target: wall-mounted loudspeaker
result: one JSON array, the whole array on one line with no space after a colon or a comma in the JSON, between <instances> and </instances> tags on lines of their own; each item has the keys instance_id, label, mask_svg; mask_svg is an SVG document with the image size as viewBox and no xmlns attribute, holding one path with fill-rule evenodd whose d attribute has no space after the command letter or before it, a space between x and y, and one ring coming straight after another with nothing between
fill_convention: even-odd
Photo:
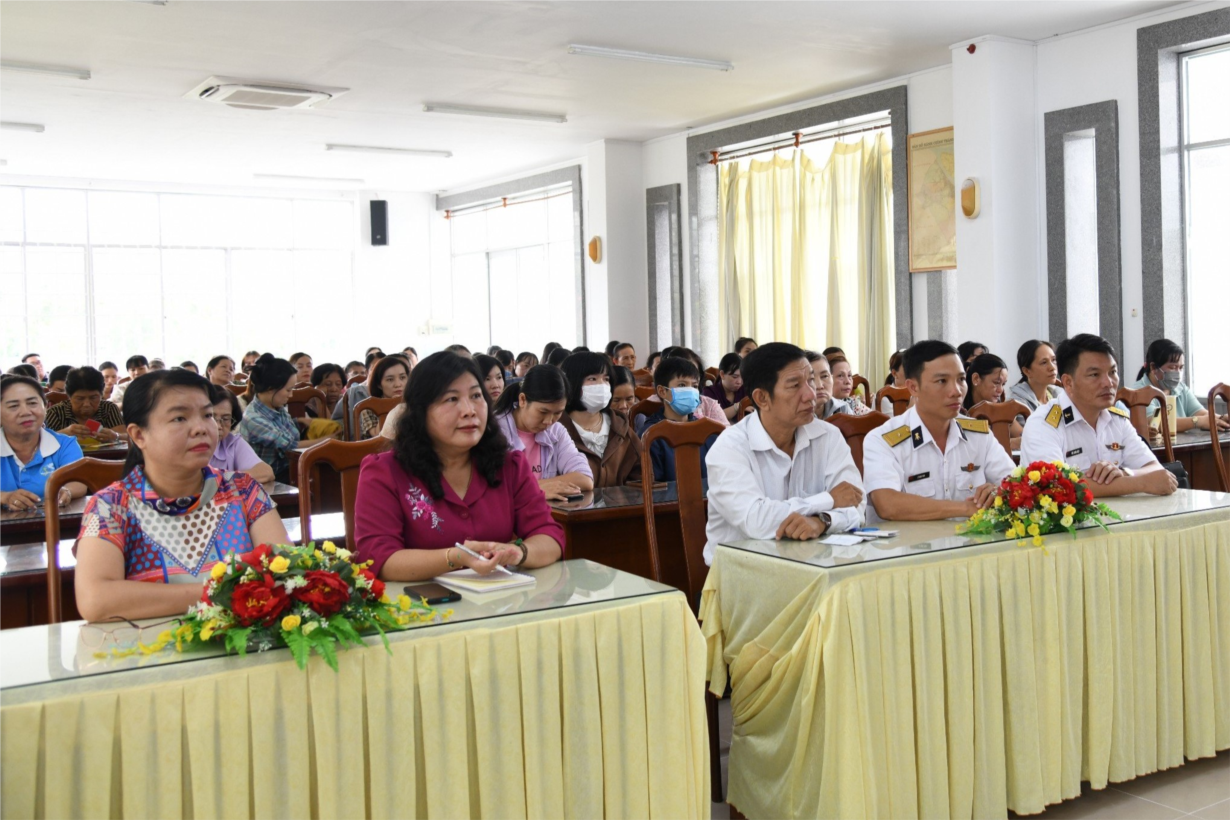
<instances>
[{"instance_id":1,"label":"wall-mounted loudspeaker","mask_svg":"<svg viewBox=\"0 0 1230 820\"><path fill-rule=\"evenodd\" d=\"M370 209L371 241L372 246L383 246L388 244L388 213L387 200L370 200Z\"/></svg>"}]
</instances>

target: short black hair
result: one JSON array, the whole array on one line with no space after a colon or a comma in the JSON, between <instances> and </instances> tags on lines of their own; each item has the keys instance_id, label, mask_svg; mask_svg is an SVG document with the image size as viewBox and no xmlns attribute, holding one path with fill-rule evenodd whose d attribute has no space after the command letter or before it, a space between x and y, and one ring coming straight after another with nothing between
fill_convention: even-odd
<instances>
[{"instance_id":1,"label":"short black hair","mask_svg":"<svg viewBox=\"0 0 1230 820\"><path fill-rule=\"evenodd\" d=\"M333 363L323 363L315 367L312 372L309 381L313 387L319 387L330 374L335 373L339 376L344 386L347 379L345 372L340 365Z\"/></svg>"},{"instance_id":2,"label":"short black hair","mask_svg":"<svg viewBox=\"0 0 1230 820\"><path fill-rule=\"evenodd\" d=\"M345 365L345 371L348 371L356 367L367 369L364 363L356 360L352 360Z\"/></svg>"},{"instance_id":3,"label":"short black hair","mask_svg":"<svg viewBox=\"0 0 1230 820\"><path fill-rule=\"evenodd\" d=\"M70 396L79 391L92 391L103 392L105 388L105 379L101 371L89 366L84 366L70 370L66 375L65 393Z\"/></svg>"},{"instance_id":4,"label":"short black hair","mask_svg":"<svg viewBox=\"0 0 1230 820\"><path fill-rule=\"evenodd\" d=\"M559 367L539 364L530 369L522 380L503 392L493 408L496 413L501 415L512 412L518 405L521 395L525 395L527 403L554 403L568 398L569 387L567 378ZM483 380L480 373L480 386Z\"/></svg>"},{"instance_id":5,"label":"short black hair","mask_svg":"<svg viewBox=\"0 0 1230 820\"><path fill-rule=\"evenodd\" d=\"M736 353L726 353L719 362L718 370L723 374L732 375L740 371L743 359Z\"/></svg>"},{"instance_id":6,"label":"short black hair","mask_svg":"<svg viewBox=\"0 0 1230 820\"><path fill-rule=\"evenodd\" d=\"M290 363L295 364L299 358L306 357L311 358L310 354L305 352L299 351L292 354L291 355L288 360Z\"/></svg>"},{"instance_id":7,"label":"short black hair","mask_svg":"<svg viewBox=\"0 0 1230 820\"><path fill-rule=\"evenodd\" d=\"M617 356L620 350L631 348L635 351L635 347L633 344L626 342L620 342L614 349L614 352Z\"/></svg>"},{"instance_id":8,"label":"short black hair","mask_svg":"<svg viewBox=\"0 0 1230 820\"><path fill-rule=\"evenodd\" d=\"M1056 353L1058 373L1075 376L1080 356L1083 352L1090 352L1108 355L1117 360L1113 346L1105 338L1092 334L1085 333L1077 335L1060 343Z\"/></svg>"},{"instance_id":9,"label":"short black hair","mask_svg":"<svg viewBox=\"0 0 1230 820\"><path fill-rule=\"evenodd\" d=\"M98 368L100 372L107 369L115 369L118 373L118 366L113 362L108 360L101 363Z\"/></svg>"},{"instance_id":10,"label":"short black hair","mask_svg":"<svg viewBox=\"0 0 1230 820\"><path fill-rule=\"evenodd\" d=\"M485 392L486 390L485 382L492 370L498 370L502 382L503 380L503 367L497 358L493 356L479 353L472 356L482 376L481 383Z\"/></svg>"},{"instance_id":11,"label":"short black hair","mask_svg":"<svg viewBox=\"0 0 1230 820\"><path fill-rule=\"evenodd\" d=\"M960 344L957 348L957 352L963 364L970 360L975 355L975 351L981 348L984 353L989 352L989 348L985 344L975 341L967 341Z\"/></svg>"},{"instance_id":12,"label":"short black hair","mask_svg":"<svg viewBox=\"0 0 1230 820\"><path fill-rule=\"evenodd\" d=\"M614 357L615 352L622 344L617 340L610 340L607 344L603 352L609 357Z\"/></svg>"},{"instance_id":13,"label":"short black hair","mask_svg":"<svg viewBox=\"0 0 1230 820\"><path fill-rule=\"evenodd\" d=\"M692 361L688 358L674 356L663 358L654 371L654 387L669 387L670 382L676 378L687 377L696 379L699 384L700 376L700 371Z\"/></svg>"},{"instance_id":14,"label":"short black hair","mask_svg":"<svg viewBox=\"0 0 1230 820\"><path fill-rule=\"evenodd\" d=\"M616 365L611 366L611 388L613 392L616 387L627 384L635 388L636 384L634 375L629 368Z\"/></svg>"},{"instance_id":15,"label":"short black hair","mask_svg":"<svg viewBox=\"0 0 1230 820\"><path fill-rule=\"evenodd\" d=\"M649 355L646 361L646 368L653 367L655 361L661 358L663 354L661 351L652 351Z\"/></svg>"},{"instance_id":16,"label":"short black hair","mask_svg":"<svg viewBox=\"0 0 1230 820\"><path fill-rule=\"evenodd\" d=\"M514 357L511 351L504 349L500 349L494 356L500 364L505 370L511 370L514 363Z\"/></svg>"},{"instance_id":17,"label":"short black hair","mask_svg":"<svg viewBox=\"0 0 1230 820\"><path fill-rule=\"evenodd\" d=\"M557 367L558 368L566 358L572 354L572 351L567 348L561 347L557 347L547 356L546 364Z\"/></svg>"},{"instance_id":18,"label":"short black hair","mask_svg":"<svg viewBox=\"0 0 1230 820\"><path fill-rule=\"evenodd\" d=\"M37 357L41 358L40 354L32 352L33 353L28 353L23 356L21 360L22 363L27 363L30 358Z\"/></svg>"},{"instance_id":19,"label":"short black hair","mask_svg":"<svg viewBox=\"0 0 1230 820\"><path fill-rule=\"evenodd\" d=\"M137 354L129 357L126 363L126 370L130 370L130 371L139 367L149 367L149 361L145 356Z\"/></svg>"},{"instance_id":20,"label":"short black hair","mask_svg":"<svg viewBox=\"0 0 1230 820\"><path fill-rule=\"evenodd\" d=\"M1167 364L1178 362L1185 355L1182 347L1171 340L1164 338L1153 341L1146 350L1145 363L1138 372L1137 379L1141 379L1152 369L1160 369Z\"/></svg>"},{"instance_id":21,"label":"short black hair","mask_svg":"<svg viewBox=\"0 0 1230 820\"><path fill-rule=\"evenodd\" d=\"M135 425L144 429L148 426L150 415L162 393L167 389L181 387L200 390L212 405L211 385L204 377L185 370L163 370L148 373L133 380L126 389L123 399L123 419L125 426ZM124 478L137 466L144 464L143 452L133 441L129 447L123 470ZM277 359L290 368L289 364Z\"/></svg>"},{"instance_id":22,"label":"short black hair","mask_svg":"<svg viewBox=\"0 0 1230 820\"><path fill-rule=\"evenodd\" d=\"M1020 383L1026 382L1027 378L1024 373L1024 370L1032 366L1037 351L1040 347L1045 346L1050 347L1050 342L1036 339L1032 339L1023 343L1018 349L1016 358L1018 367L1021 371Z\"/></svg>"},{"instance_id":23,"label":"short black hair","mask_svg":"<svg viewBox=\"0 0 1230 820\"><path fill-rule=\"evenodd\" d=\"M904 354L904 371L906 379L920 380L926 363L947 355L957 355L958 351L946 342L938 340L924 340L916 343L906 350ZM961 363L963 368L965 363L962 359Z\"/></svg>"},{"instance_id":24,"label":"short black hair","mask_svg":"<svg viewBox=\"0 0 1230 820\"><path fill-rule=\"evenodd\" d=\"M748 344L756 344L755 339L748 337L739 337L734 344L733 351L737 354Z\"/></svg>"},{"instance_id":25,"label":"short black hair","mask_svg":"<svg viewBox=\"0 0 1230 820\"><path fill-rule=\"evenodd\" d=\"M470 350L464 345L457 343L445 347L445 351L464 356L469 357L472 355Z\"/></svg>"},{"instance_id":26,"label":"short black hair","mask_svg":"<svg viewBox=\"0 0 1230 820\"><path fill-rule=\"evenodd\" d=\"M366 354L364 365L366 369L370 370L375 362L385 357L385 354L381 351L377 350Z\"/></svg>"},{"instance_id":27,"label":"short black hair","mask_svg":"<svg viewBox=\"0 0 1230 820\"><path fill-rule=\"evenodd\" d=\"M844 356L845 352L842 348L835 346L831 346L822 350L822 355L826 357L826 360L829 356L836 355L840 355Z\"/></svg>"},{"instance_id":28,"label":"short black hair","mask_svg":"<svg viewBox=\"0 0 1230 820\"><path fill-rule=\"evenodd\" d=\"M769 342L748 353L742 360L741 371L744 382L744 388L747 395L754 395L755 390L762 389L772 398L781 371L790 364L807 359L806 351L792 344L779 342Z\"/></svg>"},{"instance_id":29,"label":"short black hair","mask_svg":"<svg viewBox=\"0 0 1230 820\"><path fill-rule=\"evenodd\" d=\"M210 399L212 404L217 405L226 401L230 409L229 413L232 419L232 430L237 429L242 418L242 407L237 396L228 389L219 385L210 383Z\"/></svg>"},{"instance_id":30,"label":"short black hair","mask_svg":"<svg viewBox=\"0 0 1230 820\"><path fill-rule=\"evenodd\" d=\"M369 392L371 397L382 398L395 398L404 399L404 387L402 396L385 396L381 383L387 371L397 366L404 367L409 378L411 370L408 360L400 354L393 354L384 357L378 361L369 378Z\"/></svg>"},{"instance_id":31,"label":"short black hair","mask_svg":"<svg viewBox=\"0 0 1230 820\"><path fill-rule=\"evenodd\" d=\"M36 368L32 365L23 362L8 369L7 374L32 379L38 381L38 376Z\"/></svg>"},{"instance_id":32,"label":"short black hair","mask_svg":"<svg viewBox=\"0 0 1230 820\"><path fill-rule=\"evenodd\" d=\"M560 368L567 380L569 388L565 412L586 411L581 399L584 380L593 375L606 374L610 380L614 366L606 355L592 352L571 353L561 364Z\"/></svg>"},{"instance_id":33,"label":"short black hair","mask_svg":"<svg viewBox=\"0 0 1230 820\"><path fill-rule=\"evenodd\" d=\"M24 385L33 388L41 399L45 402L45 393L43 387L35 377L22 374L16 374L11 371L22 366L33 368L29 365L19 365L11 369L10 372L0 376L0 396L10 388L19 385Z\"/></svg>"},{"instance_id":34,"label":"short black hair","mask_svg":"<svg viewBox=\"0 0 1230 820\"><path fill-rule=\"evenodd\" d=\"M56 381L65 380L68 374L73 368L69 365L58 365L50 370L48 374L48 384L54 383Z\"/></svg>"}]
</instances>

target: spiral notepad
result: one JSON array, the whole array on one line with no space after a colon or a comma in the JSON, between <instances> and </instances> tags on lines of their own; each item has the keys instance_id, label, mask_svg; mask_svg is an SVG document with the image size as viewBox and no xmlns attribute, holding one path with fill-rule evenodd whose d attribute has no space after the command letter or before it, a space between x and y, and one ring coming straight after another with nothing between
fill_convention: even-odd
<instances>
[{"instance_id":1,"label":"spiral notepad","mask_svg":"<svg viewBox=\"0 0 1230 820\"><path fill-rule=\"evenodd\" d=\"M531 585L537 583L532 575L512 572L508 573L494 572L488 575L481 575L468 568L444 574L432 580L452 589L463 592L478 593L500 591L516 587Z\"/></svg>"}]
</instances>

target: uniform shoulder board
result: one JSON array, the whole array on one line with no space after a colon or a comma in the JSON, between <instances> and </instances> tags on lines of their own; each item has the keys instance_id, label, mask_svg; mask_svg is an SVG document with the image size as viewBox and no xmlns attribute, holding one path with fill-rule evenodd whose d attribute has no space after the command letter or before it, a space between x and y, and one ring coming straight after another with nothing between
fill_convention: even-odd
<instances>
[{"instance_id":1,"label":"uniform shoulder board","mask_svg":"<svg viewBox=\"0 0 1230 820\"><path fill-rule=\"evenodd\" d=\"M882 434L884 439L892 448L907 440L910 436L910 431L908 426L902 426Z\"/></svg>"},{"instance_id":2,"label":"uniform shoulder board","mask_svg":"<svg viewBox=\"0 0 1230 820\"><path fill-rule=\"evenodd\" d=\"M1108 408L1109 412L1120 416L1124 418L1131 418L1128 412L1116 406L1112 406Z\"/></svg>"},{"instance_id":3,"label":"uniform shoulder board","mask_svg":"<svg viewBox=\"0 0 1230 820\"><path fill-rule=\"evenodd\" d=\"M1055 428L1058 428L1062 419L1063 413L1062 408L1056 403L1048 413L1045 420L1050 425Z\"/></svg>"},{"instance_id":4,"label":"uniform shoulder board","mask_svg":"<svg viewBox=\"0 0 1230 820\"><path fill-rule=\"evenodd\" d=\"M990 432L989 422L984 419L978 419L957 417L958 426L962 429L969 432L986 433Z\"/></svg>"}]
</instances>

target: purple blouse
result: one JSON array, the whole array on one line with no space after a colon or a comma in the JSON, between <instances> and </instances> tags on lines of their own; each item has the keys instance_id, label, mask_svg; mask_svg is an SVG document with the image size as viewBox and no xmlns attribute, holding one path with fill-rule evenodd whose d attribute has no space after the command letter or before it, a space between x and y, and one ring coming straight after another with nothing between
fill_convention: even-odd
<instances>
[{"instance_id":1,"label":"purple blouse","mask_svg":"<svg viewBox=\"0 0 1230 820\"><path fill-rule=\"evenodd\" d=\"M236 434L232 433L219 439L217 447L210 461L210 466L220 471L246 472L262 462L261 460L246 440Z\"/></svg>"}]
</instances>

